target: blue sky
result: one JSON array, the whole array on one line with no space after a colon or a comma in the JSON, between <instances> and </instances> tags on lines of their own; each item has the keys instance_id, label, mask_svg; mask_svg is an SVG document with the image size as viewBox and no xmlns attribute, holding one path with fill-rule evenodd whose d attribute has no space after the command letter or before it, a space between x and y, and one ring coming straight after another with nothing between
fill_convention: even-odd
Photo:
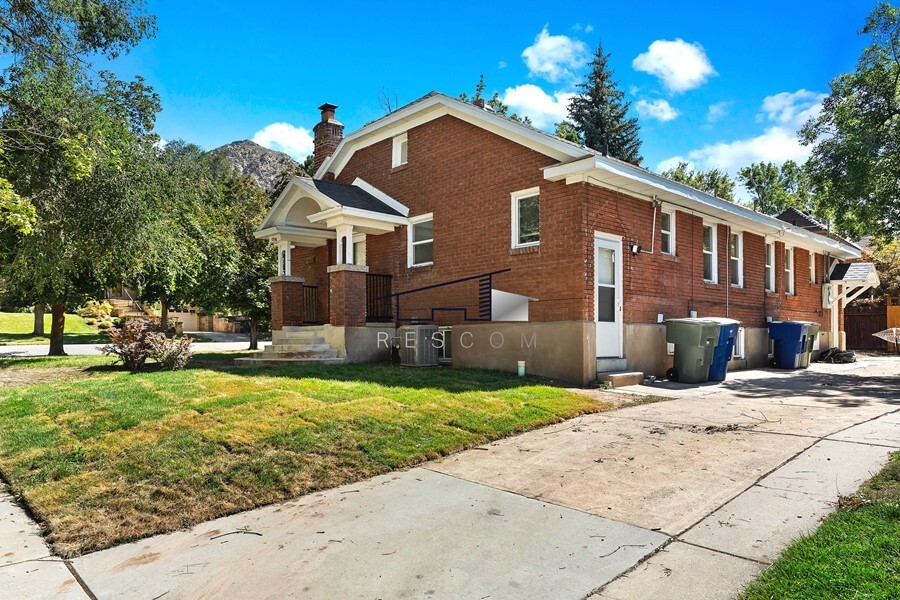
<instances>
[{"instance_id":1,"label":"blue sky","mask_svg":"<svg viewBox=\"0 0 900 600\"><path fill-rule=\"evenodd\" d=\"M161 95L163 108L156 131L166 140L181 138L210 148L239 139L252 139L300 158L311 149L310 131L318 118L317 106L326 100L339 105L338 117L350 131L382 115L377 96L383 88L404 104L434 89L451 95L472 91L480 73L485 74L489 92L498 91L519 114L528 114L547 129L563 114L565 101L584 72L586 61L601 40L621 85L640 120L645 166L654 170L679 156L703 168L719 166L732 171L755 160L803 159L808 151L795 142L795 131L804 119L815 112L831 78L852 69L865 41L855 34L874 3L857 1L703 2L520 2L510 5L483 2L419 3L408 9L401 3L323 3L258 1L252 4L203 0L165 2L149 0L147 8L158 16L159 33L112 66L122 76L144 75Z\"/></svg>"}]
</instances>

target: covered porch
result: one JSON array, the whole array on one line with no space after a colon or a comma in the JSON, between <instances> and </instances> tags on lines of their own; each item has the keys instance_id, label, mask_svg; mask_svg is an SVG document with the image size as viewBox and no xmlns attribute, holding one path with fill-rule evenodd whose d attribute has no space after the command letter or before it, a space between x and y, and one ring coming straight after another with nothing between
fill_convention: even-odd
<instances>
[{"instance_id":1,"label":"covered porch","mask_svg":"<svg viewBox=\"0 0 900 600\"><path fill-rule=\"evenodd\" d=\"M360 327L370 323L389 323L393 321L391 310L391 274L370 272L367 263L367 237L392 233L397 226L407 224L408 208L360 179L349 185L332 182L295 177L275 203L255 235L275 245L278 251L277 275L270 279L272 294L272 329L326 324L336 327Z\"/></svg>"}]
</instances>

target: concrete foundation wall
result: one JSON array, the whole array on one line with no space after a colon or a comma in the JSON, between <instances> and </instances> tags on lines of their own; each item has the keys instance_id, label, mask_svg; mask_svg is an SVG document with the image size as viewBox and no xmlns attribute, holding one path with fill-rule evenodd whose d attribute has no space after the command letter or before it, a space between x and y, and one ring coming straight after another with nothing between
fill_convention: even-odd
<instances>
[{"instance_id":1,"label":"concrete foundation wall","mask_svg":"<svg viewBox=\"0 0 900 600\"><path fill-rule=\"evenodd\" d=\"M345 327L328 325L322 326L322 334L326 343L337 349L338 357L345 358L352 363L366 363L389 362L391 357L390 340L396 333L396 329L393 325L381 324L374 324L361 327ZM387 336L388 344L386 348L384 343L379 344L379 332L382 340Z\"/></svg>"},{"instance_id":2,"label":"concrete foundation wall","mask_svg":"<svg viewBox=\"0 0 900 600\"><path fill-rule=\"evenodd\" d=\"M549 377L581 385L586 385L596 380L596 342L595 323L591 321L562 321L542 323L495 323L455 325L452 329L451 343L454 367L464 367L516 371L518 360L526 361L526 373Z\"/></svg>"}]
</instances>

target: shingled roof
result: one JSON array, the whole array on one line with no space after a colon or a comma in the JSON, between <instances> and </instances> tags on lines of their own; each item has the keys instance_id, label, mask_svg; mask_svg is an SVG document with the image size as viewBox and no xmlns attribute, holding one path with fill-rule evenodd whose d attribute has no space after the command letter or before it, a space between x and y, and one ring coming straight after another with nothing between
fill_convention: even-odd
<instances>
[{"instance_id":1,"label":"shingled roof","mask_svg":"<svg viewBox=\"0 0 900 600\"><path fill-rule=\"evenodd\" d=\"M332 200L343 206L353 208L397 216L403 216L400 212L380 200L368 192L357 186L313 179L310 180L316 189Z\"/></svg>"},{"instance_id":2,"label":"shingled roof","mask_svg":"<svg viewBox=\"0 0 900 600\"><path fill-rule=\"evenodd\" d=\"M839 281L849 282L854 281L866 281L870 273L876 272L875 264L869 262L856 262L852 263L836 264L830 274L830 279L832 282Z\"/></svg>"}]
</instances>

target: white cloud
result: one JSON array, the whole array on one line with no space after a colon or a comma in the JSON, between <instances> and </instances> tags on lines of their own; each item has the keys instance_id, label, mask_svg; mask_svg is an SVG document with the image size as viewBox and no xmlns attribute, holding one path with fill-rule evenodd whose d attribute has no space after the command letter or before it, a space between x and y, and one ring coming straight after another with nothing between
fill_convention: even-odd
<instances>
[{"instance_id":1,"label":"white cloud","mask_svg":"<svg viewBox=\"0 0 900 600\"><path fill-rule=\"evenodd\" d=\"M708 107L707 116L707 121L711 123L719 121L727 115L732 103L731 101L725 101L713 104Z\"/></svg>"},{"instance_id":2,"label":"white cloud","mask_svg":"<svg viewBox=\"0 0 900 600\"><path fill-rule=\"evenodd\" d=\"M594 26L590 24L586 24L588 25L585 25L584 30L585 33L590 33L594 31Z\"/></svg>"},{"instance_id":3,"label":"white cloud","mask_svg":"<svg viewBox=\"0 0 900 600\"><path fill-rule=\"evenodd\" d=\"M530 84L524 84L511 88L507 88L502 96L502 101L510 106L511 110L522 117L526 116L530 117L536 127L546 129L567 118L568 114L568 105L575 94L570 92L554 92L552 96L536 85Z\"/></svg>"},{"instance_id":4,"label":"white cloud","mask_svg":"<svg viewBox=\"0 0 900 600\"><path fill-rule=\"evenodd\" d=\"M574 77L573 71L586 64L589 53L586 44L576 39L563 35L550 35L546 25L536 37L534 43L523 51L522 56L531 76L541 77L551 82L556 82L562 79L570 79Z\"/></svg>"},{"instance_id":5,"label":"white cloud","mask_svg":"<svg viewBox=\"0 0 900 600\"><path fill-rule=\"evenodd\" d=\"M807 120L818 115L821 109L825 94L802 89L795 92L784 92L769 96L764 99L762 106L762 110L768 120L793 129L799 130Z\"/></svg>"},{"instance_id":6,"label":"white cloud","mask_svg":"<svg viewBox=\"0 0 900 600\"><path fill-rule=\"evenodd\" d=\"M698 43L688 43L681 39L669 40L656 40L649 46L648 51L636 57L632 64L634 69L651 74L659 78L668 90L674 93L682 92L699 87L710 77L717 74L713 68L702 46Z\"/></svg>"},{"instance_id":7,"label":"white cloud","mask_svg":"<svg viewBox=\"0 0 900 600\"><path fill-rule=\"evenodd\" d=\"M809 118L815 117L821 109L821 102L826 95L806 90L800 90L796 92L785 92L765 97L763 101L760 116L772 123L759 135L740 139L709 144L687 153L686 158L702 169L721 168L727 170L733 177L742 168L759 161L772 162L779 165L790 159L801 164L807 159L812 151L812 147L801 145L797 132L800 126ZM669 164L682 157L672 157L659 164ZM711 115L716 104L709 108Z\"/></svg>"},{"instance_id":8,"label":"white cloud","mask_svg":"<svg viewBox=\"0 0 900 600\"><path fill-rule=\"evenodd\" d=\"M658 99L653 101L640 100L636 103L635 107L640 117L650 119L655 119L662 122L667 122L673 120L681 114L664 99Z\"/></svg>"},{"instance_id":9,"label":"white cloud","mask_svg":"<svg viewBox=\"0 0 900 600\"><path fill-rule=\"evenodd\" d=\"M687 162L690 170L696 169L694 163L681 156L675 156L661 161L657 166L657 172L661 173L667 170L676 168L681 162Z\"/></svg>"},{"instance_id":10,"label":"white cloud","mask_svg":"<svg viewBox=\"0 0 900 600\"><path fill-rule=\"evenodd\" d=\"M278 122L268 125L253 135L252 141L264 147L274 150L283 152L300 162L313 152L314 147L312 134L306 129L283 122Z\"/></svg>"},{"instance_id":11,"label":"white cloud","mask_svg":"<svg viewBox=\"0 0 900 600\"><path fill-rule=\"evenodd\" d=\"M506 62L501 60L501 61L498 62L498 69L504 69L507 67L507 63Z\"/></svg>"}]
</instances>

